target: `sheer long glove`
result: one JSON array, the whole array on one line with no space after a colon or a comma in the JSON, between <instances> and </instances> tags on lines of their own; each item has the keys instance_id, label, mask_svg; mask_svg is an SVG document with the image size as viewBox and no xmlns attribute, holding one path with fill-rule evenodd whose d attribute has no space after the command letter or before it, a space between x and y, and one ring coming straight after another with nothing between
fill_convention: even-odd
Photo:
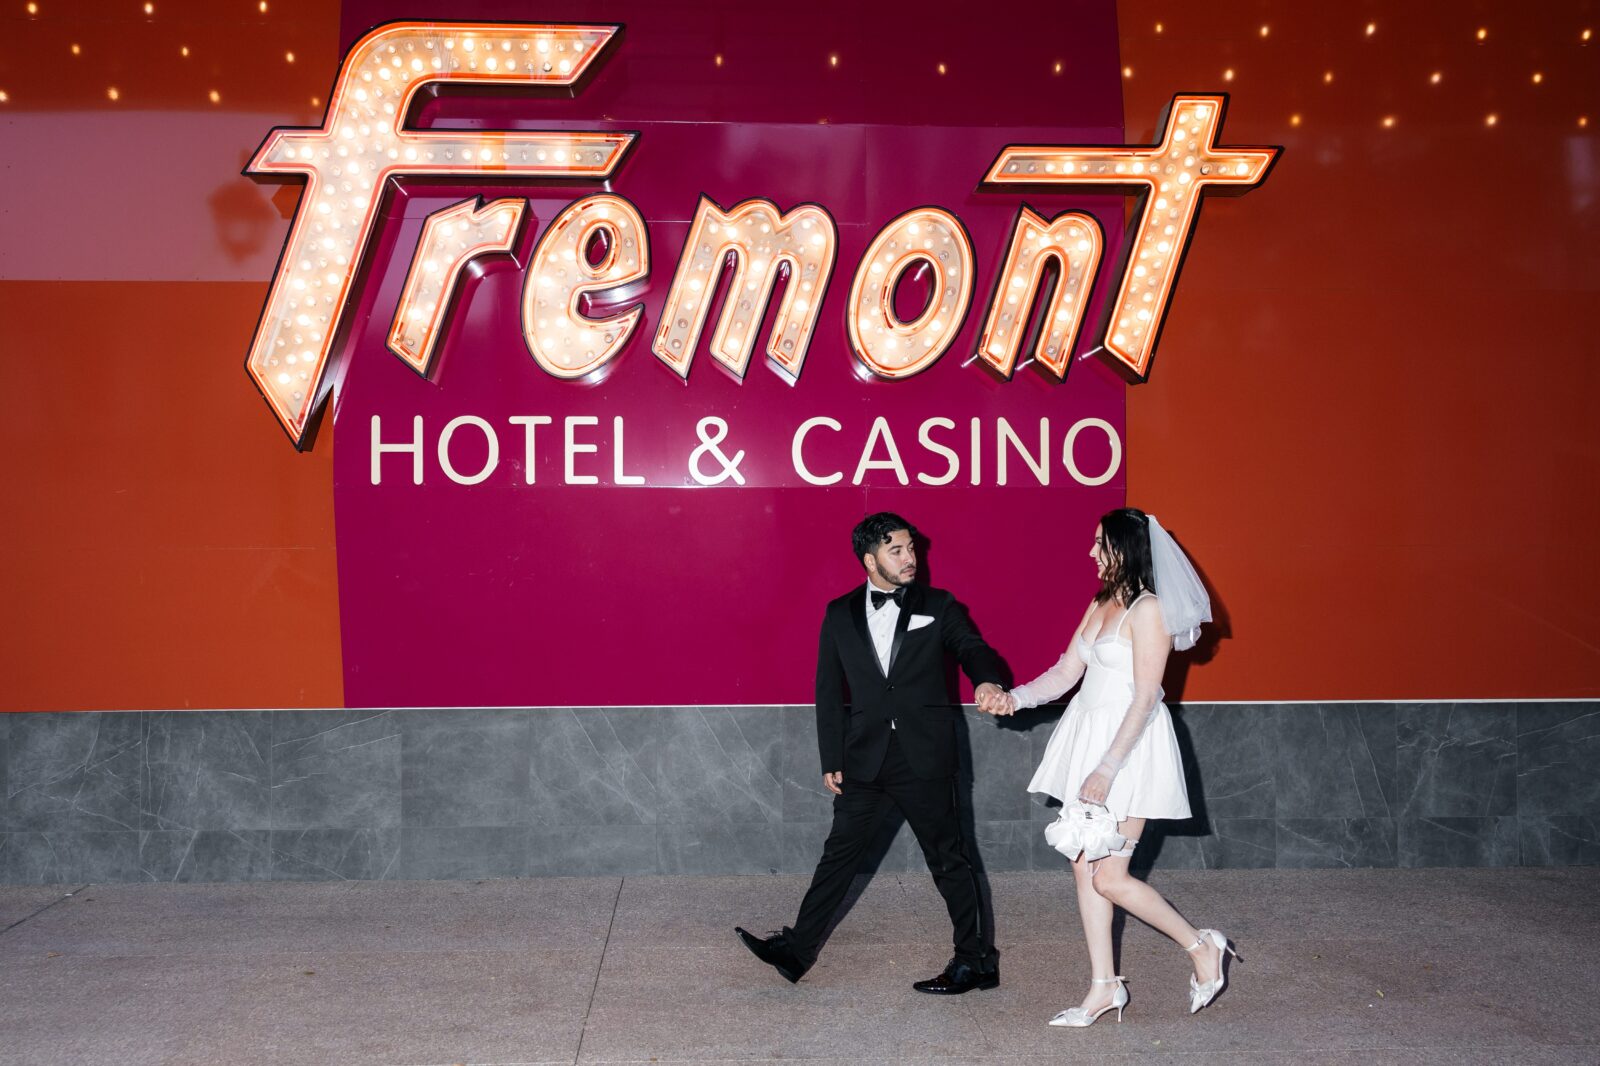
<instances>
[{"instance_id":1,"label":"sheer long glove","mask_svg":"<svg viewBox=\"0 0 1600 1066\"><path fill-rule=\"evenodd\" d=\"M1010 693L1017 709L1031 708L1054 700L1072 688L1082 676L1085 670L1085 665L1075 649L1068 649L1054 665L1031 681L1012 689Z\"/></svg>"}]
</instances>

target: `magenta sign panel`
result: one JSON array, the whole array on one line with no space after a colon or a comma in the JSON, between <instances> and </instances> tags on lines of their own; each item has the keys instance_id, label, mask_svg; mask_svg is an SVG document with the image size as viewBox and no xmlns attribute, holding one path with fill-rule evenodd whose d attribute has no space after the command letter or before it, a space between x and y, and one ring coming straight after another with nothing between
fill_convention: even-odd
<instances>
[{"instance_id":1,"label":"magenta sign panel","mask_svg":"<svg viewBox=\"0 0 1600 1066\"><path fill-rule=\"evenodd\" d=\"M566 93L468 88L424 99L410 123L415 129L632 131L638 136L608 180L405 178L384 199L349 308L336 403L335 496L347 703L356 706L699 705L809 703L822 604L864 578L849 549L849 528L869 511L897 510L929 538L923 578L954 591L1018 672L1040 668L1058 655L1094 582L1086 555L1097 515L1124 502L1124 381L1096 357L1098 307L1091 307L1064 378L1025 364L1007 380L974 358L1023 204L1047 220L1072 209L1098 219L1106 252L1092 301L1103 302L1120 266L1125 198L1119 191L1021 192L979 184L1006 144L1124 144L1113 2L1015 4L991 19L983 7L618 3L562 5L451 3L451 21L556 19L624 26L585 80ZM706 292L714 304L694 351L676 350L679 366L653 350L678 269L702 197L724 212L758 197L782 213L817 204L837 227L831 276L807 275L820 309L798 373L766 352L784 294L801 283L798 269L777 284L742 378L710 353L719 305L743 300L723 275ZM647 238L648 275L594 315L641 307L632 335L599 372L565 377L536 361L524 336L523 294L536 245L574 200L609 191L637 210ZM871 374L850 344L851 288L869 246L895 219L924 206L948 211L971 238L971 297L945 352L919 373ZM427 378L385 346L428 216L472 197L527 200L510 252L478 258L459 284ZM907 271L888 303L903 322L940 311L928 261ZM346 47L375 25L414 12L385 2L345 2Z\"/></svg>"}]
</instances>

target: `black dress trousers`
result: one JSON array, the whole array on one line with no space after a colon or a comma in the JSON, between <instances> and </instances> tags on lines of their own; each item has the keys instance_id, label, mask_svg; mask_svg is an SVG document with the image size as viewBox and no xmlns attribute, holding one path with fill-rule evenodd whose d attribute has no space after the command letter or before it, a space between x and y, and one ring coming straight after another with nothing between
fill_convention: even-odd
<instances>
[{"instance_id":1,"label":"black dress trousers","mask_svg":"<svg viewBox=\"0 0 1600 1066\"><path fill-rule=\"evenodd\" d=\"M790 939L796 950L808 963L815 960L828 924L843 900L866 852L891 806L899 809L912 829L950 915L956 959L983 971L993 967L993 947L981 928L981 905L976 875L962 834L954 777L926 779L916 776L907 762L896 732L892 730L882 766L871 780L845 778L841 794L833 798L833 824L811 884L803 900Z\"/></svg>"}]
</instances>

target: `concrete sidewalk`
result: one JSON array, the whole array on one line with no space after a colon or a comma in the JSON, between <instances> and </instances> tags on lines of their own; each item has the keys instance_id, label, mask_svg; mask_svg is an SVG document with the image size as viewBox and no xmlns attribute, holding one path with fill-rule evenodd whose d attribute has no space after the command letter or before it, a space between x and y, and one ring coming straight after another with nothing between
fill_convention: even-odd
<instances>
[{"instance_id":1,"label":"concrete sidewalk","mask_svg":"<svg viewBox=\"0 0 1600 1066\"><path fill-rule=\"evenodd\" d=\"M935 974L947 960L949 931L942 904L925 874L881 874L866 885L807 979L790 987L734 941L735 923L762 931L789 921L808 879L796 876L584 878L512 881L0 886L0 1062L33 1066L62 1063L355 1064L648 1062L1001 1063L1176 1061L1187 1063L1600 1063L1600 869L1516 869L1158 871L1150 878L1192 921L1228 932L1244 954L1223 997L1198 1016L1189 1017L1183 952L1135 921L1124 930L1121 960L1133 999L1121 1026L1109 1014L1088 1030L1049 1029L1047 1019L1082 996L1088 972L1068 872L990 875L1003 966L1001 989L945 1000L912 993L910 982Z\"/></svg>"}]
</instances>

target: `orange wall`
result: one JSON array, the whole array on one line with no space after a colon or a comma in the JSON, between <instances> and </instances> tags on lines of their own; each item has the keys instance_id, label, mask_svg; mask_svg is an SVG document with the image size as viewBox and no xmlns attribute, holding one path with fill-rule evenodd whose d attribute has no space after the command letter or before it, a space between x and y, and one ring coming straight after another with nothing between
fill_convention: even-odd
<instances>
[{"instance_id":1,"label":"orange wall","mask_svg":"<svg viewBox=\"0 0 1600 1066\"><path fill-rule=\"evenodd\" d=\"M1600 568L1589 548L1600 525L1600 447L1588 425L1600 354L1587 324L1600 282L1600 42L1581 40L1593 5L1413 2L1370 16L1347 5L1217 4L1204 16L1172 3L1126 0L1120 5L1130 141L1147 140L1173 91L1224 88L1233 92L1226 141L1287 146L1267 184L1242 199L1207 203L1149 383L1129 391L1129 501L1159 513L1187 544L1219 594L1227 639L1179 680L1186 700L1592 696L1600 691ZM293 452L240 367L266 282L199 270L193 278L9 276L0 282L6 357L0 412L7 471L0 499L0 594L10 609L0 656L0 710L339 705L342 701L328 430L309 456ZM126 15L138 5L43 5L38 19L7 9L0 48L0 127L21 109L109 115L191 112L198 124L234 110L258 136L256 112L304 123L336 63L337 4L304 0L238 19L209 4L166 2L151 20ZM230 157L216 165L206 224L261 227L262 202L274 204L267 241L281 231L283 201L249 193ZM72 207L6 184L7 213ZM166 161L127 159L120 173L160 177Z\"/></svg>"},{"instance_id":2,"label":"orange wall","mask_svg":"<svg viewBox=\"0 0 1600 1066\"><path fill-rule=\"evenodd\" d=\"M295 454L243 372L243 357L266 290L265 278L238 281L235 262L252 238L281 242L282 213L236 171L254 143L207 144L231 123L259 139L265 122L306 122L337 61L337 4L291 0L222 4L162 0L148 19L137 2L73 4L41 0L36 18L17 0L0 15L0 187L9 248L0 279L5 384L0 390L0 444L6 460L0 497L0 598L8 608L0 656L0 710L339 705L343 702L332 513L330 433L314 455ZM77 166L83 154L67 140L84 129L156 132L160 148ZM149 216L165 217L202 235L207 248L118 248ZM62 122L62 140L47 154L17 147L43 121ZM19 234L48 216L53 247L19 248ZM163 281L146 281L128 262L154 263ZM173 203L167 187L202 190L191 203Z\"/></svg>"},{"instance_id":3,"label":"orange wall","mask_svg":"<svg viewBox=\"0 0 1600 1066\"><path fill-rule=\"evenodd\" d=\"M1120 4L1129 140L1146 139L1172 90L1224 86L1232 92L1227 142L1283 144L1287 150L1265 185L1239 200L1211 200L1202 216L1149 384L1129 390L1129 501L1159 513L1181 536L1218 592L1232 631L1212 660L1189 669L1182 696L1192 699L1472 698L1600 694L1600 570L1592 550L1600 524L1600 444L1592 428L1600 371L1592 322L1600 280L1600 43L1595 5L1425 2L1360 6L1275 2L1199 5L1127 0Z\"/></svg>"},{"instance_id":4,"label":"orange wall","mask_svg":"<svg viewBox=\"0 0 1600 1066\"><path fill-rule=\"evenodd\" d=\"M6 387L0 391L7 469L2 522L7 560L0 574L0 598L8 605L7 638L0 647L5 710L337 706L343 702L334 557L330 441L307 456L295 453L244 375L240 353L259 312L264 286L248 284L89 282L0 282L0 322L7 323ZM151 335L182 338L178 343L150 344Z\"/></svg>"}]
</instances>

